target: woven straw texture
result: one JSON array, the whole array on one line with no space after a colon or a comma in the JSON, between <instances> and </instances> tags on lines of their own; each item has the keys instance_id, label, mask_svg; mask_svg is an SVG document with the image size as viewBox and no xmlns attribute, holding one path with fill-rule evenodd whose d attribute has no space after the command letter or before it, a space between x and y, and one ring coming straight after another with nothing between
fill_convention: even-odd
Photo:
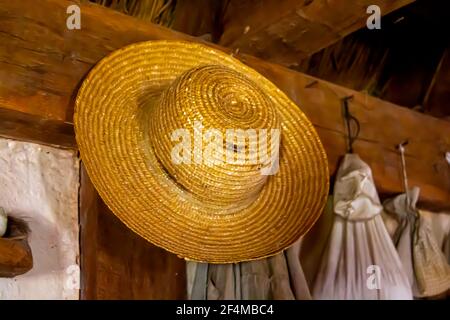
<instances>
[{"instance_id":1,"label":"woven straw texture","mask_svg":"<svg viewBox=\"0 0 450 320\"><path fill-rule=\"evenodd\" d=\"M311 228L323 209L328 191L328 172L326 155L313 126L297 106L269 81L252 69L226 54L203 45L176 41L150 41L131 45L114 52L100 62L87 76L77 96L74 120L77 140L83 162L94 185L105 202L116 216L132 230L154 244L189 260L217 263L229 263L256 259L273 255L288 247ZM260 173L261 166L247 161L239 164L211 163L174 164L170 153L176 142L171 140L172 131L183 128L193 132L195 121L200 121L205 129L216 128L225 135L226 128L281 130L281 143L279 153L279 171L274 175L265 176ZM250 157L250 151L237 141L232 147L223 145L224 153L245 153ZM199 148L206 152L204 144Z\"/></svg>"},{"instance_id":2,"label":"woven straw texture","mask_svg":"<svg viewBox=\"0 0 450 320\"><path fill-rule=\"evenodd\" d=\"M404 267L408 272L413 291L414 296L419 298L435 296L445 292L450 289L450 267L433 233L432 227L429 222L421 216L420 212L416 207L420 192L419 187L415 187L409 190L408 195L405 193L399 195L394 198L386 200L384 204L386 211L395 217L400 223L396 231L394 240L397 244L397 249L402 260Z\"/></svg>"}]
</instances>

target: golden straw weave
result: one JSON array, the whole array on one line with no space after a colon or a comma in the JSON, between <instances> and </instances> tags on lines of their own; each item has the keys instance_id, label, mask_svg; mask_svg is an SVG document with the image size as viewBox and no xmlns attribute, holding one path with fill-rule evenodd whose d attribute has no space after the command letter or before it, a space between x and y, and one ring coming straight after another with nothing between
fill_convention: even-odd
<instances>
[{"instance_id":1,"label":"golden straw weave","mask_svg":"<svg viewBox=\"0 0 450 320\"><path fill-rule=\"evenodd\" d=\"M214 263L227 263L257 259L276 254L289 246L310 229L321 213L328 193L328 172L326 155L316 132L301 110L267 79L229 55L200 44L175 41L150 41L131 45L116 51L98 63L84 81L77 97L74 119L77 140L83 162L92 181L102 198L116 216L135 232L149 241L186 259ZM170 154L177 142L172 140L171 133L180 128L188 129L194 142L194 122L199 120L205 129L215 128L225 136L226 129L280 129L279 171L274 175L261 175L261 165L246 161L238 164L203 162L205 163L175 164ZM211 143L219 143L226 153L251 155L248 146L238 142L231 146L212 138ZM207 142L199 149L205 152ZM266 143L270 150L271 136ZM193 151L192 160L198 154Z\"/></svg>"}]
</instances>

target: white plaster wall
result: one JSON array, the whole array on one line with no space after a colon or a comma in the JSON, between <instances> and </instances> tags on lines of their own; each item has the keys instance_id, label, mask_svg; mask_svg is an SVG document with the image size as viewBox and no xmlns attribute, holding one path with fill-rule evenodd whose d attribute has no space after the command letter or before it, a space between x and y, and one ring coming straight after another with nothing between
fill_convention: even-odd
<instances>
[{"instance_id":1,"label":"white plaster wall","mask_svg":"<svg viewBox=\"0 0 450 320\"><path fill-rule=\"evenodd\" d=\"M79 270L78 265L79 257L78 200L79 170L79 160L74 152L22 142L0 138L0 205L10 215L20 217L27 221L31 229L30 242L34 260L34 265L32 270L25 274L12 279L0 278L0 299L79 299Z\"/></svg>"}]
</instances>

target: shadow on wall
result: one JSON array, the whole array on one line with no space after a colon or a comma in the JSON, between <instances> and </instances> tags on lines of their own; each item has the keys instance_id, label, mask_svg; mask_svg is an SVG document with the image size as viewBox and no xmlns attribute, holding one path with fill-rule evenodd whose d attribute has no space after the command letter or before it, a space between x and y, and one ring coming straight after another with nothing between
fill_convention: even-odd
<instances>
[{"instance_id":1,"label":"shadow on wall","mask_svg":"<svg viewBox=\"0 0 450 320\"><path fill-rule=\"evenodd\" d=\"M19 217L27 222L31 231L29 238L29 243L33 254L34 264L32 270L25 274L12 279L0 278L0 299L79 299L79 273L77 269L79 251L78 236L78 204L79 162L74 151L61 150L30 143L19 142L6 139L0 139L0 204L11 217Z\"/></svg>"}]
</instances>

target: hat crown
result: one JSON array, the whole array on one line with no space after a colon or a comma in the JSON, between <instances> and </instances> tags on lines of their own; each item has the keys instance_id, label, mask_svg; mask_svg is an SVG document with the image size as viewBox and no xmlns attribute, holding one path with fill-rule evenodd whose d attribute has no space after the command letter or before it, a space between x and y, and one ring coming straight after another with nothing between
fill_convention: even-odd
<instances>
[{"instance_id":1,"label":"hat crown","mask_svg":"<svg viewBox=\"0 0 450 320\"><path fill-rule=\"evenodd\" d=\"M224 66L210 65L192 69L179 76L164 92L157 103L152 106L149 126L150 141L160 164L168 175L183 189L191 193L201 201L216 205L221 210L230 209L234 211L246 206L255 200L268 177L262 174L261 169L273 165L271 156L278 156L275 134L280 131L280 120L271 100L257 84L238 72Z\"/></svg>"}]
</instances>

